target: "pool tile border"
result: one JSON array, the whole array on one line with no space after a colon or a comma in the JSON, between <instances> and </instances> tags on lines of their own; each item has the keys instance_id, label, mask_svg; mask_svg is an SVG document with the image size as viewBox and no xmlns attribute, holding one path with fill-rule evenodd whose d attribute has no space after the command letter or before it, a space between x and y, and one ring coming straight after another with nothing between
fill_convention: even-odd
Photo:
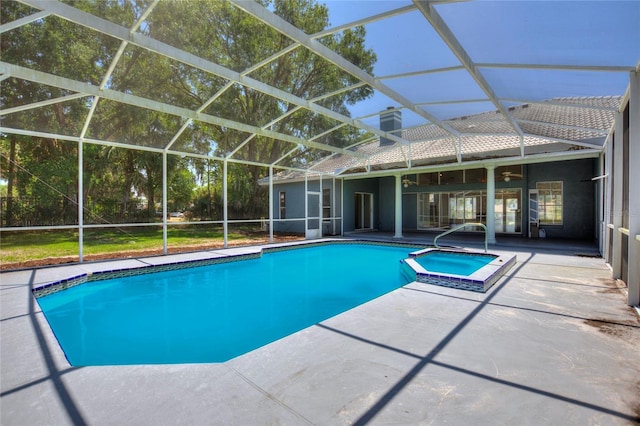
<instances>
[{"instance_id":1,"label":"pool tile border","mask_svg":"<svg viewBox=\"0 0 640 426\"><path fill-rule=\"evenodd\" d=\"M389 247L412 248L423 247L424 245L420 244L400 242L390 242L382 241L362 240L354 239L352 240L337 239L333 240L316 241L291 243L283 245L273 246L265 246L262 250L264 253L298 249L324 245L329 244L361 244L385 246Z\"/></svg>"},{"instance_id":2,"label":"pool tile border","mask_svg":"<svg viewBox=\"0 0 640 426\"><path fill-rule=\"evenodd\" d=\"M233 262L260 258L263 253L268 253L312 247L330 244L362 244L409 248L416 248L421 246L416 244L397 242L380 242L364 240L337 240L332 240L305 242L289 243L273 246L264 246L251 253L236 253L228 254L213 251L210 253L217 253L216 257L207 259L183 260L156 265L149 263L144 263L144 258L136 259L144 264L130 268L105 269L100 271L83 273L67 278L51 282L32 289L32 294L37 298L43 297L61 291L89 282L154 273Z\"/></svg>"},{"instance_id":3,"label":"pool tile border","mask_svg":"<svg viewBox=\"0 0 640 426\"><path fill-rule=\"evenodd\" d=\"M511 269L516 262L516 256L498 255L496 254L454 249L436 248L429 248L411 253L409 258L403 260L403 273L409 278L421 283L435 285L484 293L489 289L507 272ZM483 255L493 256L495 259L470 275L466 276L428 271L414 259L428 254L435 251L440 252L446 252L472 256Z\"/></svg>"},{"instance_id":4,"label":"pool tile border","mask_svg":"<svg viewBox=\"0 0 640 426\"><path fill-rule=\"evenodd\" d=\"M84 273L73 277L56 281L37 287L32 290L33 295L38 298L82 284L90 282L161 272L226 263L261 258L261 252L255 253L226 255L208 259L190 260L186 260L166 263L161 265L145 264L132 268L109 269L101 271Z\"/></svg>"}]
</instances>

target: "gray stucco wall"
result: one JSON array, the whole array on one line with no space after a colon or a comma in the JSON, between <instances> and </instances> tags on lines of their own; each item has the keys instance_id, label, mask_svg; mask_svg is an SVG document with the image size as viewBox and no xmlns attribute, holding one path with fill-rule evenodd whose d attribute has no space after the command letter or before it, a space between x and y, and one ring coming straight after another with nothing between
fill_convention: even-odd
<instances>
[{"instance_id":1,"label":"gray stucco wall","mask_svg":"<svg viewBox=\"0 0 640 426\"><path fill-rule=\"evenodd\" d=\"M418 197L416 193L411 193L407 194L403 194L403 209L402 213L403 219L403 230L417 230L417 199Z\"/></svg>"},{"instance_id":2,"label":"gray stucco wall","mask_svg":"<svg viewBox=\"0 0 640 426\"><path fill-rule=\"evenodd\" d=\"M375 223L378 230L385 232L390 232L395 230L395 176L378 178L379 194L378 200L379 220Z\"/></svg>"},{"instance_id":3,"label":"gray stucco wall","mask_svg":"<svg viewBox=\"0 0 640 426\"><path fill-rule=\"evenodd\" d=\"M553 181L563 181L563 225L540 225L545 230L547 238L588 239L595 239L595 196L596 184L590 179L597 175L597 159L591 159L534 164L527 166L528 189L536 189L536 182Z\"/></svg>"},{"instance_id":4,"label":"gray stucco wall","mask_svg":"<svg viewBox=\"0 0 640 426\"><path fill-rule=\"evenodd\" d=\"M297 218L303 220L280 222L274 222L274 231L279 232L305 234L305 202L304 198L305 192L305 186L304 182L291 182L289 183L274 183L273 196L274 196L273 215L274 219L279 219L279 195L283 190L286 194L286 219L293 219ZM342 189L340 181L335 181L335 187L332 179L323 179L322 184L322 189L331 189L331 214L334 218L340 216L341 208ZM334 235L340 233L341 224L338 219L333 222L323 222L323 235ZM319 180L309 180L308 185L308 191L321 192Z\"/></svg>"},{"instance_id":5,"label":"gray stucco wall","mask_svg":"<svg viewBox=\"0 0 640 426\"><path fill-rule=\"evenodd\" d=\"M286 196L286 219L305 218L304 203L304 182L293 182L295 183L274 184L273 195L274 199L273 212L274 219L279 219L279 193L284 191ZM302 221L282 222L278 222L274 223L274 231L280 232L305 234L305 223L303 219Z\"/></svg>"}]
</instances>

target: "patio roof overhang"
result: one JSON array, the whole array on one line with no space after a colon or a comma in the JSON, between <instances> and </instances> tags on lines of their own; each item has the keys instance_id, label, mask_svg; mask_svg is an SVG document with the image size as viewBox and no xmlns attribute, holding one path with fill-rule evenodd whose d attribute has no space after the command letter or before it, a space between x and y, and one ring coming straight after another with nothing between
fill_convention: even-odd
<instances>
[{"instance_id":1,"label":"patio roof overhang","mask_svg":"<svg viewBox=\"0 0 640 426\"><path fill-rule=\"evenodd\" d=\"M469 167L487 163L518 163L592 157L600 152L628 95L629 73L640 71L640 3L636 2L488 2L432 1L365 2L350 8L347 2L328 1L332 26L310 35L255 1L228 0L267 34L284 36L287 46L265 58L251 58L252 65L238 70L240 64L215 62L213 52L201 53L177 38L168 38L153 14L175 5L168 2L121 2L122 8L139 6L135 21L126 26L54 0L24 0L4 2L23 9L21 17L10 21L3 15L0 31L4 44L41 30L43 22L60 19L117 47L106 54L107 61L94 64L102 74L91 82L78 70L49 69L46 62L0 60L0 87L4 93L18 93L26 82L41 90L41 98L23 104L21 96L3 97L0 132L5 133L88 143L266 166L283 171L341 176L393 173L414 169ZM159 62L186 69L202 80L188 83L190 91L213 82L200 105L187 105L162 95L162 81L154 83L152 91L141 79L120 85L114 79L130 55L147 54ZM259 72L300 50L322 61L328 71L348 76L342 88L311 97L299 96L270 82ZM154 127L153 115L171 118L172 125L150 140L109 135L104 129L105 110L127 112L129 108L153 112L142 128ZM264 94L279 110L250 122L211 113L211 106L223 100L233 88ZM378 57L373 74L361 69L323 43L324 37L361 26L367 31L367 41ZM295 113L325 119L327 128L312 135L300 127L274 131L276 124ZM348 106L348 110L333 107L325 100L366 86L374 96ZM403 113L403 127L392 132L380 130L377 116L388 107ZM24 118L48 113L57 104L73 123L65 128ZM279 144L284 154L265 159L254 155L251 144ZM201 129L212 128L232 129L238 137L221 149L221 142ZM346 141L336 136L338 130L347 128L357 138ZM177 22L177 27L188 33L192 29ZM380 137L392 142L381 146Z\"/></svg>"}]
</instances>

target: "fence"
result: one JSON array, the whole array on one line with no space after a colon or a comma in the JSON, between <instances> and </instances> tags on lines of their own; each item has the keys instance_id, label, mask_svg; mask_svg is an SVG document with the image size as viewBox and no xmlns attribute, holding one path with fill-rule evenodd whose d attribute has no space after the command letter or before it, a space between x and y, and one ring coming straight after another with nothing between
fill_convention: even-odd
<instances>
[{"instance_id":1,"label":"fence","mask_svg":"<svg viewBox=\"0 0 640 426\"><path fill-rule=\"evenodd\" d=\"M0 227L19 227L42 226L77 225L78 221L77 202L61 196L56 198L48 197L0 197ZM124 202L112 199L105 199L98 202L89 200L84 207L84 223L91 224L126 223L151 222L162 218L156 216L154 211L148 211L146 203L139 200Z\"/></svg>"}]
</instances>

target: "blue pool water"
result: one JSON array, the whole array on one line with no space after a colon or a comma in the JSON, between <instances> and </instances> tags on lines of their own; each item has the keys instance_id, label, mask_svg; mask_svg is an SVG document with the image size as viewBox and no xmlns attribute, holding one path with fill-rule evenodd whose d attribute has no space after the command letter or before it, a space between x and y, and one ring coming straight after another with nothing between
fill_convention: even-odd
<instances>
[{"instance_id":1,"label":"blue pool water","mask_svg":"<svg viewBox=\"0 0 640 426\"><path fill-rule=\"evenodd\" d=\"M345 244L333 244L264 254L261 258L101 281L89 282L37 299L71 365L77 366L98 365L221 362L242 354L326 319L395 289L407 283L400 271L400 260L406 258L413 249L384 246Z\"/></svg>"},{"instance_id":2,"label":"blue pool water","mask_svg":"<svg viewBox=\"0 0 640 426\"><path fill-rule=\"evenodd\" d=\"M492 261L496 259L496 256L490 255L473 255L449 252L434 251L423 256L417 257L416 261L428 271L449 274L468 276L478 270Z\"/></svg>"}]
</instances>

